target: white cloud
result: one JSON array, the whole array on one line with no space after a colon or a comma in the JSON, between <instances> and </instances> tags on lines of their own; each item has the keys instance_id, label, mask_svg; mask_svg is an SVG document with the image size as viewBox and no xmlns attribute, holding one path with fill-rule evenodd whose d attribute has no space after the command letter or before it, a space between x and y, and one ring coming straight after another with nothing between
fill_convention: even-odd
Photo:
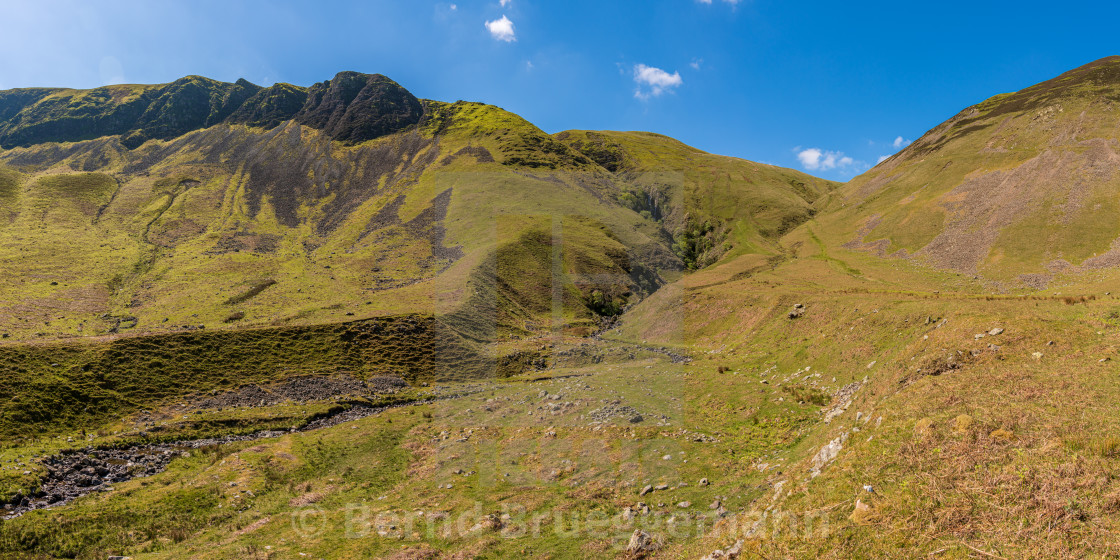
<instances>
[{"instance_id":1,"label":"white cloud","mask_svg":"<svg viewBox=\"0 0 1120 560\"><path fill-rule=\"evenodd\" d=\"M904 139L902 136L899 136L893 141L892 145L896 150L905 147L912 143L912 141Z\"/></svg>"},{"instance_id":2,"label":"white cloud","mask_svg":"<svg viewBox=\"0 0 1120 560\"><path fill-rule=\"evenodd\" d=\"M877 165L888 159L889 159L890 156L886 155L881 155L877 160L876 165Z\"/></svg>"},{"instance_id":3,"label":"white cloud","mask_svg":"<svg viewBox=\"0 0 1120 560\"><path fill-rule=\"evenodd\" d=\"M843 152L838 152L816 148L810 148L797 152L797 158L805 169L813 171L822 170L842 169L850 167L858 163L852 158L844 155Z\"/></svg>"},{"instance_id":4,"label":"white cloud","mask_svg":"<svg viewBox=\"0 0 1120 560\"><path fill-rule=\"evenodd\" d=\"M511 1L512 0L500 0L500 5L503 7L505 7L509 5Z\"/></svg>"},{"instance_id":5,"label":"white cloud","mask_svg":"<svg viewBox=\"0 0 1120 560\"><path fill-rule=\"evenodd\" d=\"M691 68L695 70L699 70L700 69L703 62L703 58L696 58L689 64Z\"/></svg>"},{"instance_id":6,"label":"white cloud","mask_svg":"<svg viewBox=\"0 0 1120 560\"><path fill-rule=\"evenodd\" d=\"M516 41L513 22L504 15L499 19L485 22L485 26L495 40L510 42Z\"/></svg>"},{"instance_id":7,"label":"white cloud","mask_svg":"<svg viewBox=\"0 0 1120 560\"><path fill-rule=\"evenodd\" d=\"M633 70L634 80L638 85L634 96L640 99L647 99L652 96L656 97L667 91L680 86L683 82L678 71L671 74L659 68L648 66L644 64L636 64Z\"/></svg>"},{"instance_id":8,"label":"white cloud","mask_svg":"<svg viewBox=\"0 0 1120 560\"><path fill-rule=\"evenodd\" d=\"M457 5L455 4L451 4L450 6L450 10L452 11L456 11L457 9Z\"/></svg>"},{"instance_id":9,"label":"white cloud","mask_svg":"<svg viewBox=\"0 0 1120 560\"><path fill-rule=\"evenodd\" d=\"M723 2L734 6L734 5L738 4L741 0L722 0ZM698 0L696 1L703 4L707 4L709 5L713 3L713 0Z\"/></svg>"}]
</instances>

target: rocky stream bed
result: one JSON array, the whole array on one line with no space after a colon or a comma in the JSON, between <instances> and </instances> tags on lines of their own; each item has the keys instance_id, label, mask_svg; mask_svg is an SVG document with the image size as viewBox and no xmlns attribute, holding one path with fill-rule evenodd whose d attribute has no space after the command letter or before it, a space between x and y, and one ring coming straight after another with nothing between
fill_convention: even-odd
<instances>
[{"instance_id":1,"label":"rocky stream bed","mask_svg":"<svg viewBox=\"0 0 1120 560\"><path fill-rule=\"evenodd\" d=\"M285 434L323 429L377 414L389 409L426 404L437 401L462 397L483 390L480 385L451 393L437 394L421 399L381 406L355 403L312 419L300 427L287 430L265 430L245 435L230 435L221 437L136 445L118 448L104 447L90 447L65 451L44 458L39 462L47 468L38 490L28 495L18 494L5 501L0 501L0 519L9 519L34 510L63 505L87 494L112 490L114 484L137 478L151 476L163 471L173 459L189 455L192 450L217 445L279 437Z\"/></svg>"}]
</instances>

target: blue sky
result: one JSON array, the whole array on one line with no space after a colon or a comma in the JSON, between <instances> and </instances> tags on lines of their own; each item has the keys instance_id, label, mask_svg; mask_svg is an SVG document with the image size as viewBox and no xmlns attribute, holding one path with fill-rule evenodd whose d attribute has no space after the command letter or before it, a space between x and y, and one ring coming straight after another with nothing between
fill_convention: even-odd
<instances>
[{"instance_id":1,"label":"blue sky","mask_svg":"<svg viewBox=\"0 0 1120 560\"><path fill-rule=\"evenodd\" d=\"M572 0L406 1L118 1L4 0L1 4L0 89L34 86L92 87L112 83L162 83L193 73L231 82L241 77L262 85L282 81L306 86L346 69L388 75L420 97L450 101L462 99L491 103L518 113L550 133L568 129L646 130L669 135L707 151L796 168L831 179L848 180L967 106L999 93L1017 90L1102 57L1120 53L1120 5L1113 2L822 2L778 0L649 0L624 2Z\"/></svg>"}]
</instances>

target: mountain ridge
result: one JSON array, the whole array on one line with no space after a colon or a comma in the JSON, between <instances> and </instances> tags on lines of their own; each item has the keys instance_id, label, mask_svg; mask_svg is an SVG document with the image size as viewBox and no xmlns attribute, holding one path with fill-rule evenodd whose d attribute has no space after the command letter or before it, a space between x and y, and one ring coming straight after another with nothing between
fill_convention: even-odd
<instances>
[{"instance_id":1,"label":"mountain ridge","mask_svg":"<svg viewBox=\"0 0 1120 560\"><path fill-rule=\"evenodd\" d=\"M147 85L127 84L106 86L85 90L62 88L29 88L0 91L0 148L25 147L46 142L69 142L119 135L123 146L133 149L150 139L165 140L221 123L271 128L289 119L327 132L331 137L344 142L360 142L393 133L418 124L423 112L421 101L395 82L382 75L343 71L330 80L304 88L284 83L263 87L241 79L229 84L193 74L166 84Z\"/></svg>"},{"instance_id":2,"label":"mountain ridge","mask_svg":"<svg viewBox=\"0 0 1120 560\"><path fill-rule=\"evenodd\" d=\"M343 320L351 314L432 313L482 328L455 308L466 298L463 285L474 285L496 299L485 305L492 326L463 335L482 340L506 329L516 332L541 328L560 300L564 324L590 330L604 316L616 314L687 268L699 268L733 252L778 253L777 235L813 214L812 202L837 184L793 171L705 153L662 135L575 131L549 135L518 115L482 103L419 100L383 75L343 72L305 89L283 84L262 88L241 80L233 85L191 76L162 86L109 86L92 90L41 90L16 112L9 102L0 138L35 134L33 116L50 113L91 138L72 142L49 142L0 150L0 253L13 264L4 289L10 303L0 310L0 329L21 340L105 334L120 318L142 332L161 332L161 325L208 324L212 328L240 328L292 321ZM540 289L553 282L520 262L545 263L557 234L565 240L563 296L558 300ZM225 301L269 279L271 288L231 308ZM199 283L208 289L188 300L175 294ZM83 301L82 313L56 313L68 301ZM124 111L138 114L136 122L108 118ZM341 310L355 301L370 301L367 308Z\"/></svg>"}]
</instances>

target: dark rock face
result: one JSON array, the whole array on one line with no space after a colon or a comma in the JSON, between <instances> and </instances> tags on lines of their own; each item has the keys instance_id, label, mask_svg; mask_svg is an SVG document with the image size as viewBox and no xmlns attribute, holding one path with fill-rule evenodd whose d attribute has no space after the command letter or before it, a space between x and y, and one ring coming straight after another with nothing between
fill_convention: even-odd
<instances>
[{"instance_id":1,"label":"dark rock face","mask_svg":"<svg viewBox=\"0 0 1120 560\"><path fill-rule=\"evenodd\" d=\"M296 117L297 121L313 128L323 130L336 139L348 142L359 142L385 135L418 123L423 115L423 107L418 99L398 84L380 74L369 75L352 72L341 72L330 81L313 85L309 88L306 104Z\"/></svg>"},{"instance_id":2,"label":"dark rock face","mask_svg":"<svg viewBox=\"0 0 1120 560\"><path fill-rule=\"evenodd\" d=\"M233 112L226 121L232 124L242 124L255 127L270 129L292 118L303 108L308 96L306 89L284 83L278 83L270 87L261 89Z\"/></svg>"},{"instance_id":3,"label":"dark rock face","mask_svg":"<svg viewBox=\"0 0 1120 560\"><path fill-rule=\"evenodd\" d=\"M138 146L148 139L170 139L188 132L220 123L261 88L242 79L232 85L194 76L188 76L161 88L160 95L152 100L131 131L122 138L122 144L131 149Z\"/></svg>"},{"instance_id":4,"label":"dark rock face","mask_svg":"<svg viewBox=\"0 0 1120 560\"><path fill-rule=\"evenodd\" d=\"M44 142L78 141L104 136L123 134L130 130L146 109L150 101L149 92L145 91L137 96L130 96L120 87L109 86L81 92L62 90L50 90L42 98L17 108L18 103L27 101L26 97L0 97L0 114L12 112L12 116L0 124L0 146L6 148L31 145Z\"/></svg>"},{"instance_id":5,"label":"dark rock face","mask_svg":"<svg viewBox=\"0 0 1120 560\"><path fill-rule=\"evenodd\" d=\"M123 146L131 150L151 139L171 140L188 132L224 123L270 128L292 119L307 126L322 130L337 140L356 143L394 133L419 123L424 111L420 100L384 75L342 72L329 81L307 88L281 83L265 88L241 79L232 84L195 76L188 76L164 85L115 85L86 90L35 88L0 91L0 147L7 148L50 142L72 142L119 134Z\"/></svg>"}]
</instances>

